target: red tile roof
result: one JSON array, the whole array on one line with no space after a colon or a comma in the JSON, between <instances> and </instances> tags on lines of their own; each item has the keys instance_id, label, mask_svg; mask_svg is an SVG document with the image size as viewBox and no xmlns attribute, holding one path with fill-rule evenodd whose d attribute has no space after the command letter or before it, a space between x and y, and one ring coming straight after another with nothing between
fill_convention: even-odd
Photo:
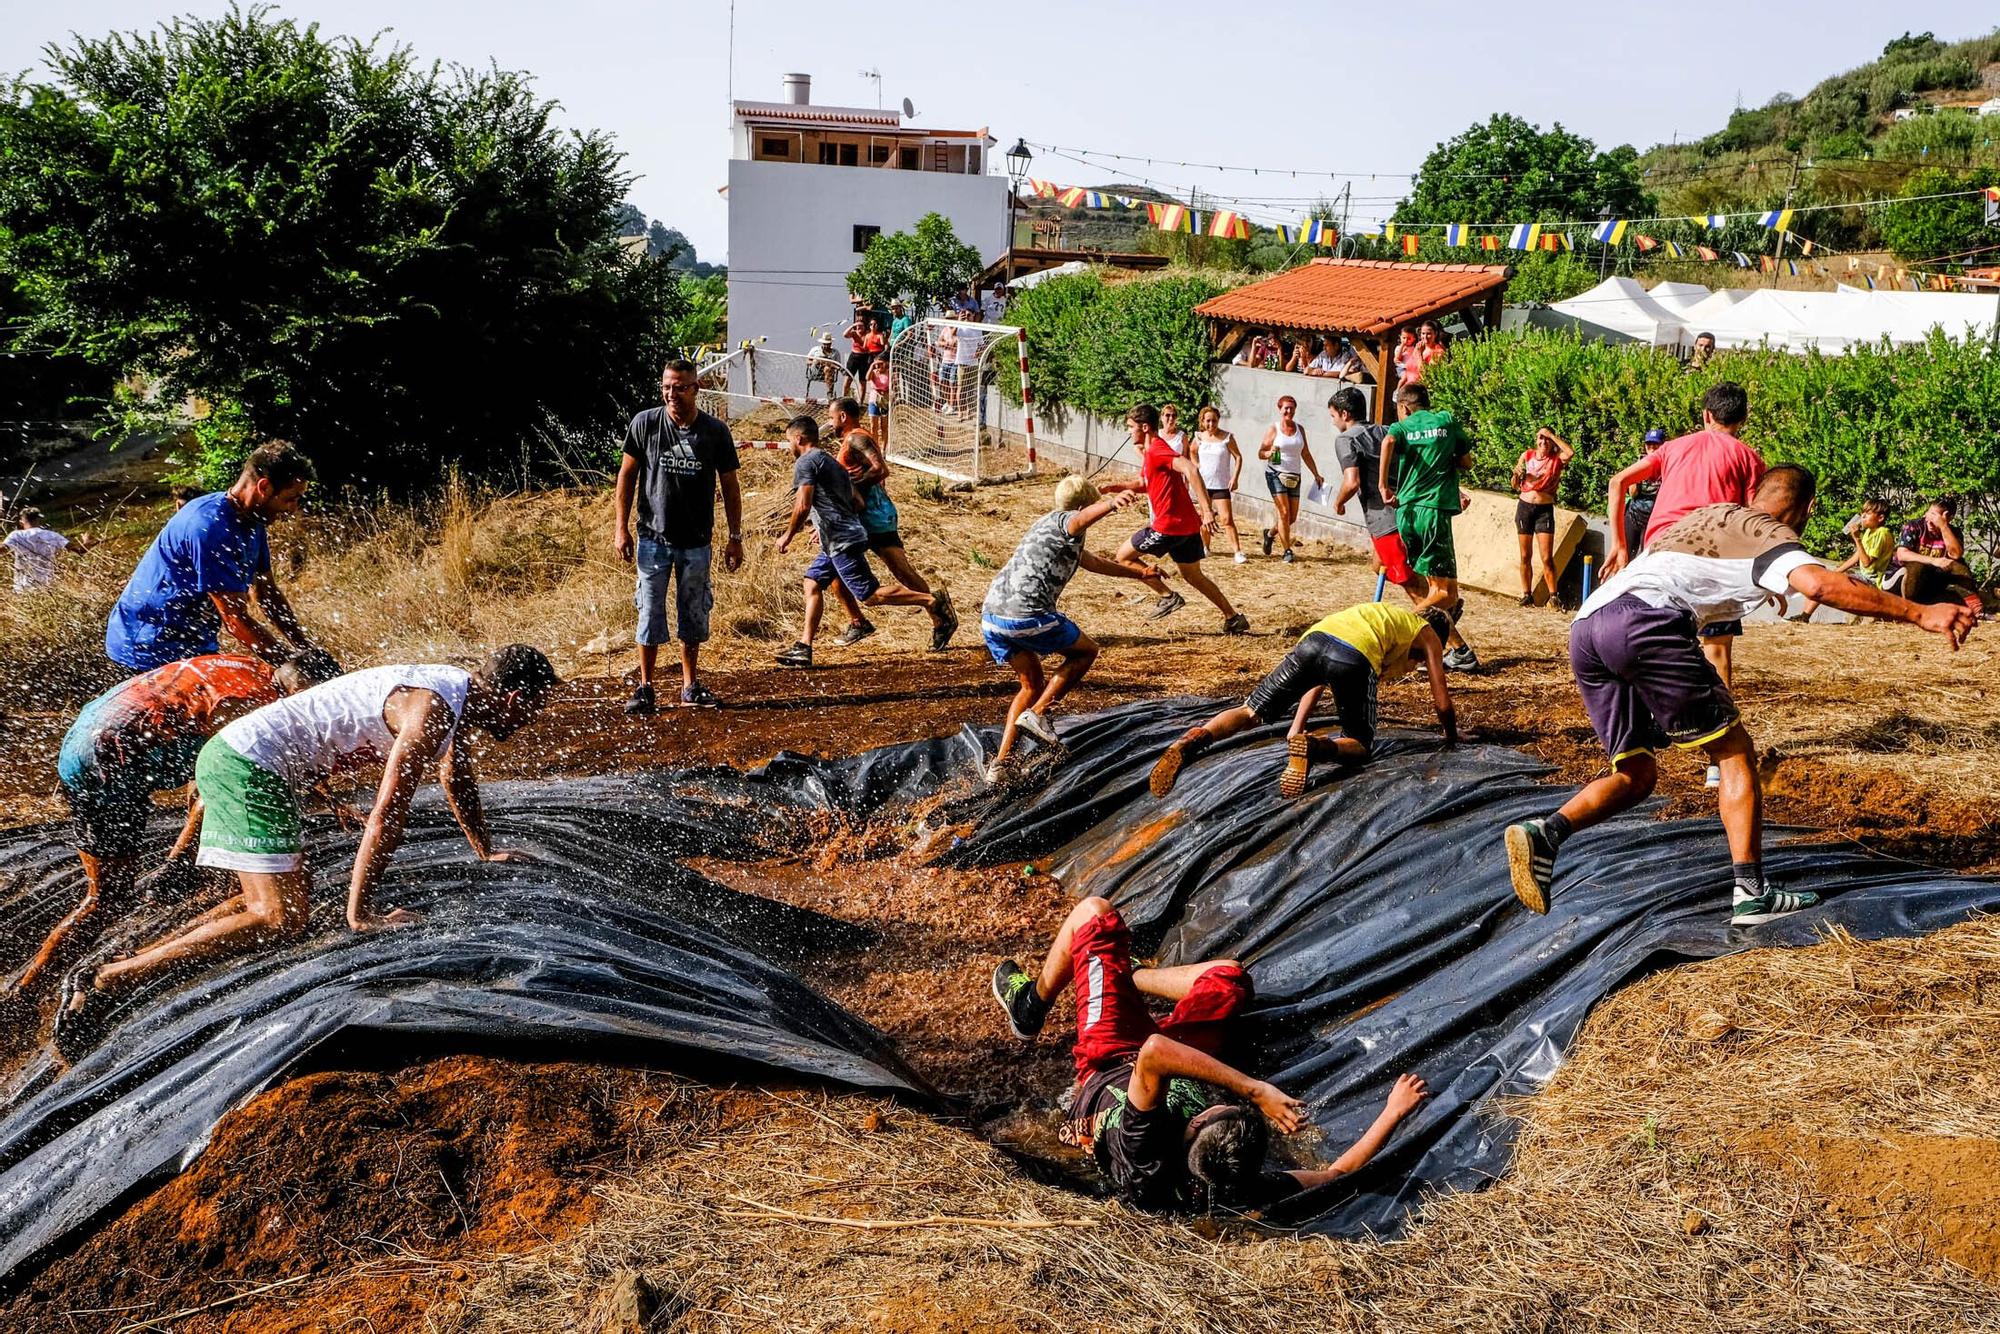
<instances>
[{"instance_id":1,"label":"red tile roof","mask_svg":"<svg viewBox=\"0 0 2000 1334\"><path fill-rule=\"evenodd\" d=\"M1513 271L1508 265L1446 264L1324 258L1214 298L1197 306L1197 314L1228 322L1314 332L1378 334L1423 318L1464 307L1503 286Z\"/></svg>"}]
</instances>

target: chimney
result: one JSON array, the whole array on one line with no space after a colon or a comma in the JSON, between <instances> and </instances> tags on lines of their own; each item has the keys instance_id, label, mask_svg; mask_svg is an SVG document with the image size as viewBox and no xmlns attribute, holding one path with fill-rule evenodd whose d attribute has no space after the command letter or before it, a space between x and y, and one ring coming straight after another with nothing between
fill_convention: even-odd
<instances>
[{"instance_id":1,"label":"chimney","mask_svg":"<svg viewBox=\"0 0 2000 1334\"><path fill-rule=\"evenodd\" d=\"M808 105L810 100L811 75L803 73L788 73L783 76L784 102L795 105Z\"/></svg>"}]
</instances>

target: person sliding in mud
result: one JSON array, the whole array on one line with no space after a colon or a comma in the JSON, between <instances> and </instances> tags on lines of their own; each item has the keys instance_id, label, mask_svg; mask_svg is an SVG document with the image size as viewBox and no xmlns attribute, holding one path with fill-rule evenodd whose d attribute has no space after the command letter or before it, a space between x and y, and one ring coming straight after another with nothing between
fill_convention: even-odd
<instances>
[{"instance_id":1,"label":"person sliding in mud","mask_svg":"<svg viewBox=\"0 0 2000 1334\"><path fill-rule=\"evenodd\" d=\"M312 878L304 857L300 796L338 771L379 762L384 767L348 880L347 923L358 932L417 921L406 909L376 910L371 896L403 834L412 799L435 758L445 797L480 861L527 861L522 853L493 848L480 803L471 733L504 739L538 714L559 682L541 651L518 643L494 651L475 673L447 665L396 665L354 672L267 705L224 726L201 748L194 772L204 813L197 862L237 872L241 892L193 921L182 932L123 959L74 971L66 981L56 1029L56 1048L67 1058L90 1045L110 997L178 964L209 960L301 932L307 925Z\"/></svg>"},{"instance_id":2,"label":"person sliding in mud","mask_svg":"<svg viewBox=\"0 0 2000 1334\"><path fill-rule=\"evenodd\" d=\"M1293 799L1306 791L1311 763L1318 758L1356 766L1369 759L1375 738L1377 680L1396 677L1421 664L1426 670L1437 714L1447 745L1455 744L1459 735L1444 664L1444 640L1450 628L1447 613L1435 607L1424 614L1382 602L1367 602L1332 614L1315 623L1241 705L1227 710L1188 731L1168 747L1151 771L1149 786L1155 798L1169 795L1183 766L1222 739L1260 723L1272 723L1291 714L1287 764L1279 783L1281 795ZM1342 734L1331 739L1312 734L1306 726L1313 709L1325 691L1332 691Z\"/></svg>"},{"instance_id":3,"label":"person sliding in mud","mask_svg":"<svg viewBox=\"0 0 2000 1334\"><path fill-rule=\"evenodd\" d=\"M805 619L800 640L776 656L781 666L811 667L812 646L823 611L827 586L837 584L851 619L850 627L835 643L853 645L876 630L860 611L861 606L901 605L922 607L933 621L932 650L943 650L959 625L947 589L921 593L898 585L884 586L876 579L867 561L869 539L847 470L821 446L818 422L803 414L790 422L786 432L796 460L793 477L797 498L785 529L774 547L782 555L810 516L821 550L805 572Z\"/></svg>"},{"instance_id":4,"label":"person sliding in mud","mask_svg":"<svg viewBox=\"0 0 2000 1334\"><path fill-rule=\"evenodd\" d=\"M1148 1210L1259 1209L1357 1170L1378 1154L1397 1125L1426 1097L1425 1082L1414 1074L1399 1075L1380 1114L1363 1135L1326 1169L1274 1171L1265 1167L1270 1127L1289 1134L1303 1125L1303 1104L1275 1086L1247 1075L1221 1059L1231 1020L1252 1000L1251 981L1239 962L1224 959L1164 968L1133 968L1131 932L1114 906L1103 898L1082 899L1061 926L1037 975L1009 958L994 971L993 990L1016 1037L1030 1041L1039 1033L1058 994L1073 983L1078 1023L1073 1052L1077 1075L1064 1139L1085 1149L1127 1204ZM1146 1006L1148 995L1173 1003L1172 1013L1157 1021Z\"/></svg>"},{"instance_id":5,"label":"person sliding in mud","mask_svg":"<svg viewBox=\"0 0 2000 1334\"><path fill-rule=\"evenodd\" d=\"M182 787L191 782L202 745L224 725L257 708L340 674L337 662L317 648L294 656L276 669L254 656L213 654L169 664L124 681L86 704L64 736L57 767L62 792L73 818L77 850L86 881L84 900L51 930L24 970L0 994L0 1007L22 1001L43 975L87 939L83 930L102 914L115 920L131 906L152 793ZM187 855L202 818L202 805L196 801L158 879L188 864Z\"/></svg>"},{"instance_id":6,"label":"person sliding in mud","mask_svg":"<svg viewBox=\"0 0 2000 1334\"><path fill-rule=\"evenodd\" d=\"M1106 484L1100 489L1107 494L1144 491L1150 501L1150 520L1121 545L1114 560L1121 565L1144 564L1137 559L1140 554L1171 559L1180 575L1222 613L1224 634L1248 634L1249 623L1200 567L1207 553L1201 535L1215 521L1197 465L1159 435L1160 414L1152 404L1142 403L1133 406L1126 420L1132 443L1141 460L1140 475L1136 480ZM1182 594L1170 590L1162 594L1145 614L1148 619L1160 619L1186 605Z\"/></svg>"},{"instance_id":7,"label":"person sliding in mud","mask_svg":"<svg viewBox=\"0 0 2000 1334\"><path fill-rule=\"evenodd\" d=\"M1644 552L1593 593L1571 624L1569 658L1593 728L1611 758L1612 772L1581 789L1553 814L1507 827L1504 844L1515 894L1532 912L1548 912L1558 851L1569 836L1635 806L1651 794L1657 782L1656 746L1704 750L1720 772L1720 809L1733 865L1732 924L1752 925L1815 906L1820 896L1809 891L1777 889L1766 882L1761 865L1762 797L1754 747L1729 690L1697 635L1705 625L1736 621L1765 602L1781 602L1791 590L1857 615L1903 621L1946 637L1955 651L1977 622L1964 604L1921 606L1825 568L1804 549L1797 535L1812 509L1817 481L1805 468L1782 464L1761 474L1748 505L1728 503L1700 507L1653 537Z\"/></svg>"},{"instance_id":8,"label":"person sliding in mud","mask_svg":"<svg viewBox=\"0 0 2000 1334\"><path fill-rule=\"evenodd\" d=\"M1104 499L1088 479L1070 475L1057 484L1054 510L1034 521L990 586L981 608L982 637L995 662L1015 672L1019 687L1009 707L999 746L983 773L988 784L999 784L1010 774L1018 733L1024 731L1055 757L1061 753L1055 730L1047 720L1048 710L1079 683L1095 661L1099 648L1073 621L1056 610L1056 602L1079 567L1104 576L1142 580L1156 593L1165 593L1165 583L1141 562L1120 563L1087 552L1084 535L1095 523L1137 502L1137 493L1128 492ZM1052 676L1046 675L1040 662L1043 654L1060 654L1064 661Z\"/></svg>"}]
</instances>

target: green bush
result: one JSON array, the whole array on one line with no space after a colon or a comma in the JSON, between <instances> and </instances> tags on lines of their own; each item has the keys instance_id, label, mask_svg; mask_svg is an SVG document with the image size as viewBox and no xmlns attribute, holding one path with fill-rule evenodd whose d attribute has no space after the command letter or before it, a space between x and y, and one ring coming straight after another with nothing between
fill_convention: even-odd
<instances>
[{"instance_id":1,"label":"green bush","mask_svg":"<svg viewBox=\"0 0 2000 1334\"><path fill-rule=\"evenodd\" d=\"M1194 313L1194 306L1243 282L1241 275L1170 269L1165 275L1107 284L1097 270L1052 279L1022 291L1010 304L1008 319L1026 330L1036 401L1117 418L1136 401L1199 403L1211 397L1210 346L1206 321ZM999 375L1003 391L1018 402L1018 386L1013 364L1002 361Z\"/></svg>"},{"instance_id":2,"label":"green bush","mask_svg":"<svg viewBox=\"0 0 2000 1334\"><path fill-rule=\"evenodd\" d=\"M1572 331L1531 330L1458 343L1448 359L1425 371L1435 402L1459 415L1475 441L1475 479L1480 486L1504 488L1513 465L1540 425L1549 425L1577 448L1577 458L1561 477L1561 503L1589 512L1602 513L1609 478L1637 457L1645 430L1658 426L1673 435L1699 429L1701 396L1718 380L1733 379L1750 393L1750 418L1743 437L1769 461L1801 464L1817 474L1821 500L1805 536L1822 554L1847 554L1839 529L1865 498L1884 495L1898 515L1914 512L1931 496L1964 496L1975 527L2000 500L2000 348L1992 341L1956 341L1935 332L1926 344L1855 349L1841 357L1744 350L1724 353L1704 373L1687 373L1672 352L1582 340Z\"/></svg>"}]
</instances>

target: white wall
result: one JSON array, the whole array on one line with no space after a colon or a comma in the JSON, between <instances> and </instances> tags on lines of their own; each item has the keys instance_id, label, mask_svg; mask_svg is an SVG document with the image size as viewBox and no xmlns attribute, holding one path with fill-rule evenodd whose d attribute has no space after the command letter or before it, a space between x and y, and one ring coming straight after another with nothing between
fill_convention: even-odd
<instances>
[{"instance_id":1,"label":"white wall","mask_svg":"<svg viewBox=\"0 0 2000 1334\"><path fill-rule=\"evenodd\" d=\"M849 313L845 279L861 258L852 248L855 225L878 225L884 234L910 230L926 213L937 212L949 219L957 236L990 262L1006 248L1006 178L892 169L733 160L728 165L729 344L733 347L748 339L766 338L769 348L806 352L814 325L845 329ZM836 350L844 358L847 344L839 343Z\"/></svg>"}]
</instances>

